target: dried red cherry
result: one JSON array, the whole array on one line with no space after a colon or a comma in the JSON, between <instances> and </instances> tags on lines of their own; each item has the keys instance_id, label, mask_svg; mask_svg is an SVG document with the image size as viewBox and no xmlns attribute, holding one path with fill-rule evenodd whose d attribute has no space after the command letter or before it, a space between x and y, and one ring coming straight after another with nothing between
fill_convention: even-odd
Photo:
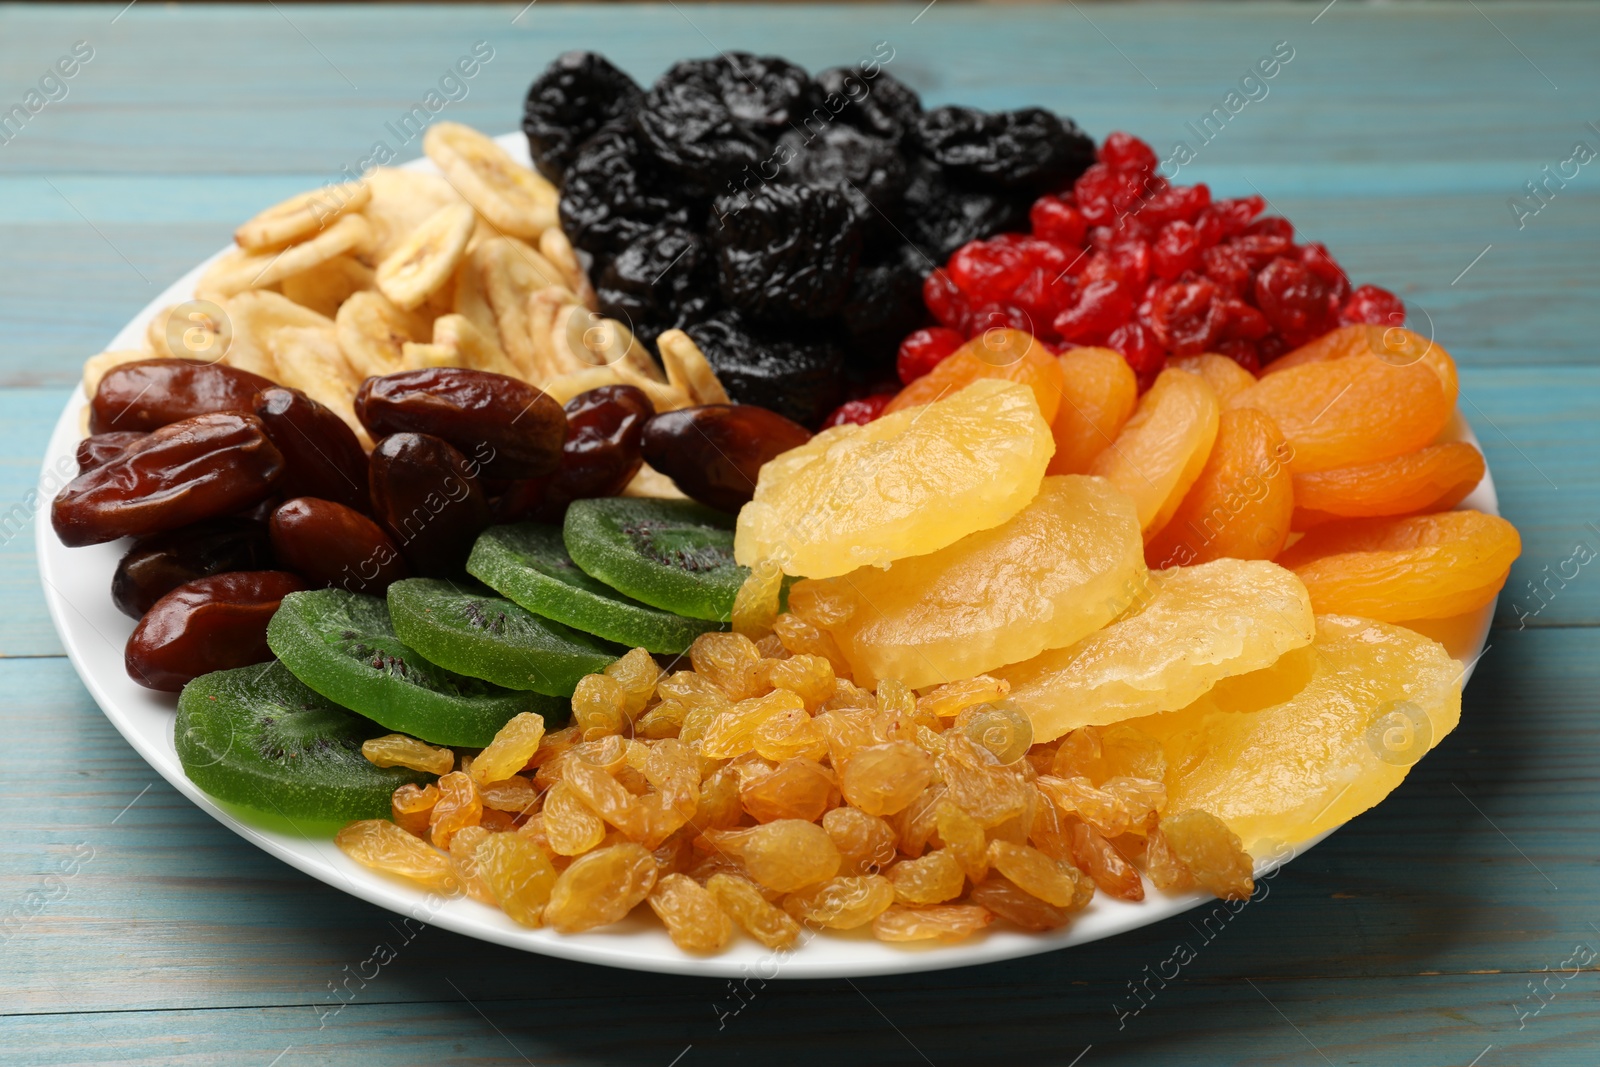
<instances>
[{"instance_id":1,"label":"dried red cherry","mask_svg":"<svg viewBox=\"0 0 1600 1067\"><path fill-rule=\"evenodd\" d=\"M845 425L864 425L873 421L881 415L884 409L894 398L894 393L879 393L847 401L834 410L823 423L823 428Z\"/></svg>"},{"instance_id":2,"label":"dried red cherry","mask_svg":"<svg viewBox=\"0 0 1600 1067\"><path fill-rule=\"evenodd\" d=\"M808 441L812 435L803 427L770 410L748 405L708 405L681 409L654 416L645 427L643 444L645 460L668 477L688 496L711 507L734 513L752 498L760 466L776 456Z\"/></svg>"},{"instance_id":3,"label":"dried red cherry","mask_svg":"<svg viewBox=\"0 0 1600 1067\"><path fill-rule=\"evenodd\" d=\"M285 469L277 487L284 497L310 496L334 501L365 512L370 506L367 455L350 426L332 410L298 390L280 386L272 386L261 391L253 400L253 409L268 435L284 457Z\"/></svg>"},{"instance_id":4,"label":"dried red cherry","mask_svg":"<svg viewBox=\"0 0 1600 1067\"><path fill-rule=\"evenodd\" d=\"M174 692L202 674L264 662L273 657L266 643L267 625L285 595L306 588L298 576L284 571L237 571L196 579L169 592L152 606L129 637L125 652L125 667L131 679L149 688Z\"/></svg>"},{"instance_id":5,"label":"dried red cherry","mask_svg":"<svg viewBox=\"0 0 1600 1067\"><path fill-rule=\"evenodd\" d=\"M965 339L961 333L946 327L928 327L909 334L900 344L897 357L896 368L899 379L905 385L928 373L940 362L963 344Z\"/></svg>"},{"instance_id":6,"label":"dried red cherry","mask_svg":"<svg viewBox=\"0 0 1600 1067\"><path fill-rule=\"evenodd\" d=\"M250 412L253 396L273 383L258 375L221 364L182 359L162 358L124 363L107 372L99 383L91 403L90 432L96 434L113 431L149 431L198 415L219 412Z\"/></svg>"},{"instance_id":7,"label":"dried red cherry","mask_svg":"<svg viewBox=\"0 0 1600 1067\"><path fill-rule=\"evenodd\" d=\"M1363 324L1393 326L1403 325L1405 318L1405 308L1401 299L1391 292L1374 285L1362 285L1353 291L1340 309L1339 317L1341 324Z\"/></svg>"},{"instance_id":8,"label":"dried red cherry","mask_svg":"<svg viewBox=\"0 0 1600 1067\"><path fill-rule=\"evenodd\" d=\"M283 502L273 513L270 524L271 544L281 565L302 575L312 587L331 586L381 596L390 584L411 574L395 543L371 518L347 506L330 500L302 497Z\"/></svg>"},{"instance_id":9,"label":"dried red cherry","mask_svg":"<svg viewBox=\"0 0 1600 1067\"><path fill-rule=\"evenodd\" d=\"M111 595L116 608L134 618L141 618L161 597L187 582L225 572L263 570L273 567L273 555L265 525L244 518L227 517L201 522L175 530L140 538L121 559L111 581Z\"/></svg>"}]
</instances>

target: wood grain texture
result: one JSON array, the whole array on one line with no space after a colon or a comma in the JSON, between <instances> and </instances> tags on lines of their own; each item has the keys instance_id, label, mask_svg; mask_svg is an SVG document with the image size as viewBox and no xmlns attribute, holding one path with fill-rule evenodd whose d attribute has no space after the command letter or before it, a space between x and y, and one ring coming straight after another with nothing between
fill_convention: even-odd
<instances>
[{"instance_id":1,"label":"wood grain texture","mask_svg":"<svg viewBox=\"0 0 1600 1067\"><path fill-rule=\"evenodd\" d=\"M1575 945L1600 950L1595 834L1600 830L1600 585L1591 566L1560 578L1576 542L1600 545L1600 367L1591 290L1599 266L1600 172L1588 166L1519 229L1506 201L1597 132L1599 8L1555 3L1387 6L1288 4L969 6L530 6L381 7L0 6L0 108L9 107L74 40L91 41L96 58L0 152L0 685L0 729L9 759L0 794L10 838L0 865L0 1063L566 1063L888 1063L1200 1063L1591 1064L1600 1039L1596 965L1570 971ZM495 131L514 129L527 79L562 49L599 46L642 80L681 57L737 48L782 52L814 68L852 61L889 41L894 71L936 103L1043 104L1073 115L1093 134L1132 129L1165 153L1278 40L1291 42L1296 58L1181 174L1228 196L1260 191L1307 236L1327 242L1356 279L1394 287L1462 364L1463 399L1525 544L1457 730L1393 796L1280 873L1262 898L1225 923L1197 913L1085 948L979 969L853 982L774 983L735 995L727 983L635 974L528 956L429 928L403 944L393 916L307 878L236 838L160 781L98 712L66 662L42 608L29 532L2 525L37 479L40 451L80 364L164 284L221 245L241 218L362 158L378 137L412 157L387 128L477 39L492 42L496 56L443 116ZM374 979L335 990L383 942L400 952ZM1180 943L1196 957L1162 985Z\"/></svg>"}]
</instances>

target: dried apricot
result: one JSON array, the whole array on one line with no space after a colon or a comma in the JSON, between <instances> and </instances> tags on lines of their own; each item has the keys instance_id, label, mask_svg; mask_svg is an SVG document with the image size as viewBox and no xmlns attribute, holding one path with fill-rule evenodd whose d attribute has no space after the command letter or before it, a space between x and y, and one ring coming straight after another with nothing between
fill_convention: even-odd
<instances>
[{"instance_id":1,"label":"dried apricot","mask_svg":"<svg viewBox=\"0 0 1600 1067\"><path fill-rule=\"evenodd\" d=\"M1169 521L1202 471L1217 434L1220 406L1213 390L1203 379L1180 369L1163 370L1111 445L1092 462L1088 473L1104 477L1134 500L1145 539L1150 541Z\"/></svg>"},{"instance_id":2,"label":"dried apricot","mask_svg":"<svg viewBox=\"0 0 1600 1067\"><path fill-rule=\"evenodd\" d=\"M1342 520L1317 527L1278 557L1281 564L1294 570L1306 586L1316 612L1352 614L1387 622L1451 617L1483 606L1499 592L1522 546L1514 525L1496 516L1467 510L1408 517Z\"/></svg>"},{"instance_id":3,"label":"dried apricot","mask_svg":"<svg viewBox=\"0 0 1600 1067\"><path fill-rule=\"evenodd\" d=\"M1379 325L1350 325L1333 330L1275 360L1264 369L1263 376L1311 363L1325 362L1362 354L1374 355L1393 365L1426 364L1438 375L1449 403L1454 406L1459 391L1458 376L1454 361L1443 347L1435 341L1402 327L1386 327Z\"/></svg>"},{"instance_id":4,"label":"dried apricot","mask_svg":"<svg viewBox=\"0 0 1600 1067\"><path fill-rule=\"evenodd\" d=\"M1233 396L1257 382L1257 377L1230 357L1211 353L1172 359L1169 364L1198 375L1211 385L1220 402L1225 403Z\"/></svg>"},{"instance_id":5,"label":"dried apricot","mask_svg":"<svg viewBox=\"0 0 1600 1067\"><path fill-rule=\"evenodd\" d=\"M1044 420L1049 423L1055 418L1062 399L1064 369L1046 347L1025 331L998 328L988 330L966 342L927 373L906 386L883 410L888 414L943 399L979 379L1002 379L1028 386L1033 390Z\"/></svg>"},{"instance_id":6,"label":"dried apricot","mask_svg":"<svg viewBox=\"0 0 1600 1067\"><path fill-rule=\"evenodd\" d=\"M1292 448L1291 469L1297 474L1377 461L1410 452L1431 443L1448 424L1454 408L1437 373L1424 363L1393 364L1371 353L1359 353L1342 359L1307 363L1270 374L1228 401L1229 408L1252 408L1270 415Z\"/></svg>"},{"instance_id":7,"label":"dried apricot","mask_svg":"<svg viewBox=\"0 0 1600 1067\"><path fill-rule=\"evenodd\" d=\"M1290 456L1285 439L1269 416L1250 408L1221 412L1216 441L1200 475L1169 522L1147 547L1146 560L1153 566L1189 565L1226 557L1241 559L1273 559L1281 550L1288 536L1297 498L1288 463Z\"/></svg>"},{"instance_id":8,"label":"dried apricot","mask_svg":"<svg viewBox=\"0 0 1600 1067\"><path fill-rule=\"evenodd\" d=\"M1137 378L1127 361L1120 353L1109 348L1074 348L1058 357L1063 376L1061 404L1051 426L1057 449L1046 472L1051 475L1087 473L1094 459L1110 445L1134 411L1138 397Z\"/></svg>"},{"instance_id":9,"label":"dried apricot","mask_svg":"<svg viewBox=\"0 0 1600 1067\"><path fill-rule=\"evenodd\" d=\"M1295 530L1305 530L1340 517L1372 517L1447 510L1462 500L1481 480L1486 468L1481 452L1466 442L1450 442L1426 446L1411 453L1384 460L1293 476L1294 517L1291 524Z\"/></svg>"}]
</instances>

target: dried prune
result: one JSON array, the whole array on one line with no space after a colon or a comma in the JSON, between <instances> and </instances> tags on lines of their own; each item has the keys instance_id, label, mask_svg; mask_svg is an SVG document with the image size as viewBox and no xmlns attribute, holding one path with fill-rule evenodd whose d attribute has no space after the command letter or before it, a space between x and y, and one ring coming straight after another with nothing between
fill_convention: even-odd
<instances>
[{"instance_id":1,"label":"dried prune","mask_svg":"<svg viewBox=\"0 0 1600 1067\"><path fill-rule=\"evenodd\" d=\"M140 618L162 597L179 586L196 579L230 571L251 571L269 569L273 564L273 556L266 528L261 524L244 518L228 517L196 523L189 526L139 539L119 562L111 583L112 601L119 610L134 618Z\"/></svg>"},{"instance_id":2,"label":"dried prune","mask_svg":"<svg viewBox=\"0 0 1600 1067\"><path fill-rule=\"evenodd\" d=\"M530 86L524 105L523 130L528 139L532 160L540 172L559 185L580 144L605 124L628 115L643 100L643 91L629 76L596 52L572 51L558 56Z\"/></svg>"},{"instance_id":3,"label":"dried prune","mask_svg":"<svg viewBox=\"0 0 1600 1067\"><path fill-rule=\"evenodd\" d=\"M337 502L364 512L370 507L366 452L347 423L333 411L297 389L271 385L257 394L252 405L268 436L283 455L286 466L277 488L284 497L310 496Z\"/></svg>"},{"instance_id":4,"label":"dried prune","mask_svg":"<svg viewBox=\"0 0 1600 1067\"><path fill-rule=\"evenodd\" d=\"M666 221L683 225L700 212L693 200L642 146L637 132L629 125L616 124L605 127L582 144L567 169L559 205L560 225L575 246L598 260L606 259L647 230Z\"/></svg>"},{"instance_id":5,"label":"dried prune","mask_svg":"<svg viewBox=\"0 0 1600 1067\"><path fill-rule=\"evenodd\" d=\"M265 662L273 657L266 643L267 625L285 595L306 588L298 576L284 571L243 571L220 574L191 581L166 594L151 607L130 636L125 651L125 667L131 679L149 688L174 692L202 674Z\"/></svg>"},{"instance_id":6,"label":"dried prune","mask_svg":"<svg viewBox=\"0 0 1600 1067\"><path fill-rule=\"evenodd\" d=\"M391 583L410 576L410 572L393 541L371 518L347 506L328 500L302 497L286 501L274 511L270 524L271 545L281 565L303 576L312 587L332 586L354 592L382 595Z\"/></svg>"},{"instance_id":7,"label":"dried prune","mask_svg":"<svg viewBox=\"0 0 1600 1067\"><path fill-rule=\"evenodd\" d=\"M841 394L840 373L843 361L842 350L832 335L826 331L790 329L775 331L755 326L734 312L726 310L686 329L734 401L769 408L804 426L815 427L837 405Z\"/></svg>"},{"instance_id":8,"label":"dried prune","mask_svg":"<svg viewBox=\"0 0 1600 1067\"><path fill-rule=\"evenodd\" d=\"M374 517L396 543L414 572L429 577L454 577L460 573L476 536L491 522L491 513L472 462L442 438L420 433L396 433L380 441L370 456L370 478Z\"/></svg>"},{"instance_id":9,"label":"dried prune","mask_svg":"<svg viewBox=\"0 0 1600 1067\"><path fill-rule=\"evenodd\" d=\"M444 367L402 372L366 380L355 395L355 414L375 437L404 433L427 434L445 440L472 458L476 472L491 478L534 478L552 473L558 467L567 426L561 406L534 386L509 376L463 368Z\"/></svg>"},{"instance_id":10,"label":"dried prune","mask_svg":"<svg viewBox=\"0 0 1600 1067\"><path fill-rule=\"evenodd\" d=\"M633 120L645 147L684 183L709 195L719 191L743 169L755 165L768 156L772 148L766 139L735 115L712 72L718 60L699 60L677 63L647 94ZM725 63L715 70L726 71Z\"/></svg>"},{"instance_id":11,"label":"dried prune","mask_svg":"<svg viewBox=\"0 0 1600 1067\"><path fill-rule=\"evenodd\" d=\"M843 196L866 232L885 232L892 235L909 175L906 163L894 143L865 133L837 122L814 132L794 130L780 138L778 157L785 180L814 187L830 189Z\"/></svg>"},{"instance_id":12,"label":"dried prune","mask_svg":"<svg viewBox=\"0 0 1600 1067\"><path fill-rule=\"evenodd\" d=\"M112 431L149 431L198 415L219 412L249 412L252 408L252 399L256 392L273 384L261 376L221 364L181 359L163 358L136 361L113 368L100 380L91 403L90 432L96 434Z\"/></svg>"},{"instance_id":13,"label":"dried prune","mask_svg":"<svg viewBox=\"0 0 1600 1067\"><path fill-rule=\"evenodd\" d=\"M748 196L741 194L719 198L714 207L714 222L708 237L718 256L721 291L728 303L758 319L773 323L830 317L844 305L862 246L859 224L844 198L830 189L768 184Z\"/></svg>"},{"instance_id":14,"label":"dried prune","mask_svg":"<svg viewBox=\"0 0 1600 1067\"><path fill-rule=\"evenodd\" d=\"M751 404L690 407L654 416L645 426L643 440L644 458L655 469L673 479L680 490L701 503L734 514L751 499L760 467L775 456L808 441L812 435L803 427L777 413Z\"/></svg>"},{"instance_id":15,"label":"dried prune","mask_svg":"<svg viewBox=\"0 0 1600 1067\"><path fill-rule=\"evenodd\" d=\"M638 471L642 463L641 440L645 423L655 412L645 392L631 385L611 385L589 390L569 400L565 407L568 428L559 470L552 477L516 482L496 504L496 522L506 522L529 517L559 524L572 500L618 495Z\"/></svg>"},{"instance_id":16,"label":"dried prune","mask_svg":"<svg viewBox=\"0 0 1600 1067\"><path fill-rule=\"evenodd\" d=\"M255 416L225 412L197 416L157 429L103 465L78 476L56 496L52 506L52 524L61 542L71 548L176 529L203 520L237 512L269 496L283 468L283 459Z\"/></svg>"},{"instance_id":17,"label":"dried prune","mask_svg":"<svg viewBox=\"0 0 1600 1067\"><path fill-rule=\"evenodd\" d=\"M900 143L913 131L922 112L921 102L916 92L882 69L872 75L845 66L822 71L815 78L825 109L836 114L838 119L866 133Z\"/></svg>"},{"instance_id":18,"label":"dried prune","mask_svg":"<svg viewBox=\"0 0 1600 1067\"><path fill-rule=\"evenodd\" d=\"M86 437L78 445L75 455L79 473L81 474L100 466L118 456L130 446L144 437L145 433L138 431L111 431Z\"/></svg>"},{"instance_id":19,"label":"dried prune","mask_svg":"<svg viewBox=\"0 0 1600 1067\"><path fill-rule=\"evenodd\" d=\"M840 317L847 337L848 369L855 378L866 381L892 380L897 352L901 340L928 320L922 297L923 278L933 267L915 246L901 244L860 264Z\"/></svg>"},{"instance_id":20,"label":"dried prune","mask_svg":"<svg viewBox=\"0 0 1600 1067\"><path fill-rule=\"evenodd\" d=\"M622 249L599 276L596 287L602 313L630 324L634 334L651 343L660 333L705 318L717 305L715 260L698 235L679 225L667 224L644 232Z\"/></svg>"},{"instance_id":21,"label":"dried prune","mask_svg":"<svg viewBox=\"0 0 1600 1067\"><path fill-rule=\"evenodd\" d=\"M951 182L934 162L920 157L912 161L911 177L904 196L904 230L907 236L933 260L942 263L957 249L970 241L987 238L1006 231L1026 229L1030 204L1026 198L959 186Z\"/></svg>"},{"instance_id":22,"label":"dried prune","mask_svg":"<svg viewBox=\"0 0 1600 1067\"><path fill-rule=\"evenodd\" d=\"M1095 143L1072 122L1039 107L990 113L968 107L939 107L920 116L915 135L921 151L953 176L992 187L1041 193L1052 191L1074 180L1095 161Z\"/></svg>"},{"instance_id":23,"label":"dried prune","mask_svg":"<svg viewBox=\"0 0 1600 1067\"><path fill-rule=\"evenodd\" d=\"M806 70L778 56L758 56L742 52L730 52L717 58L678 66L696 65L698 76L715 82L723 99L736 119L756 130L775 136L807 113L815 102L815 87ZM674 74L670 71L662 80L669 80Z\"/></svg>"}]
</instances>

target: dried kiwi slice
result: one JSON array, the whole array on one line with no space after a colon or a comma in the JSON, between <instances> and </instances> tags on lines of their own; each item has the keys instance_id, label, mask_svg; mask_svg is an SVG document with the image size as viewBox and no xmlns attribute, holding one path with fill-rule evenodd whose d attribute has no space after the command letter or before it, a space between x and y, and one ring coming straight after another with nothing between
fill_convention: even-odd
<instances>
[{"instance_id":1,"label":"dried kiwi slice","mask_svg":"<svg viewBox=\"0 0 1600 1067\"><path fill-rule=\"evenodd\" d=\"M428 781L430 775L400 767L380 768L361 755L362 742L385 733L384 727L347 711L307 687L278 662L206 674L187 684L179 697L174 735L177 753L189 779L215 798L271 818L276 815L297 825L389 817L391 795L400 785Z\"/></svg>"},{"instance_id":2,"label":"dried kiwi slice","mask_svg":"<svg viewBox=\"0 0 1600 1067\"><path fill-rule=\"evenodd\" d=\"M268 645L293 675L325 697L389 728L435 744L480 747L488 745L498 730L514 715L530 710L555 723L566 718L570 710L564 701L506 689L439 667L400 641L384 599L334 588L289 594L268 626Z\"/></svg>"},{"instance_id":3,"label":"dried kiwi slice","mask_svg":"<svg viewBox=\"0 0 1600 1067\"><path fill-rule=\"evenodd\" d=\"M735 594L750 571L734 562L734 518L690 501L618 497L577 500L567 508L562 537L572 560L589 575L647 605L694 618L724 622L730 620Z\"/></svg>"},{"instance_id":4,"label":"dried kiwi slice","mask_svg":"<svg viewBox=\"0 0 1600 1067\"><path fill-rule=\"evenodd\" d=\"M627 651L532 613L489 590L475 585L438 579L416 578L393 583L388 590L389 611L399 638L429 659L452 670L508 688L569 697L584 674L597 673Z\"/></svg>"},{"instance_id":5,"label":"dried kiwi slice","mask_svg":"<svg viewBox=\"0 0 1600 1067\"><path fill-rule=\"evenodd\" d=\"M528 611L629 647L643 647L652 653L682 653L700 633L720 628L717 622L689 618L654 608L624 595L585 573L568 556L561 528L536 522L488 528L477 540L467 564L467 571Z\"/></svg>"}]
</instances>

